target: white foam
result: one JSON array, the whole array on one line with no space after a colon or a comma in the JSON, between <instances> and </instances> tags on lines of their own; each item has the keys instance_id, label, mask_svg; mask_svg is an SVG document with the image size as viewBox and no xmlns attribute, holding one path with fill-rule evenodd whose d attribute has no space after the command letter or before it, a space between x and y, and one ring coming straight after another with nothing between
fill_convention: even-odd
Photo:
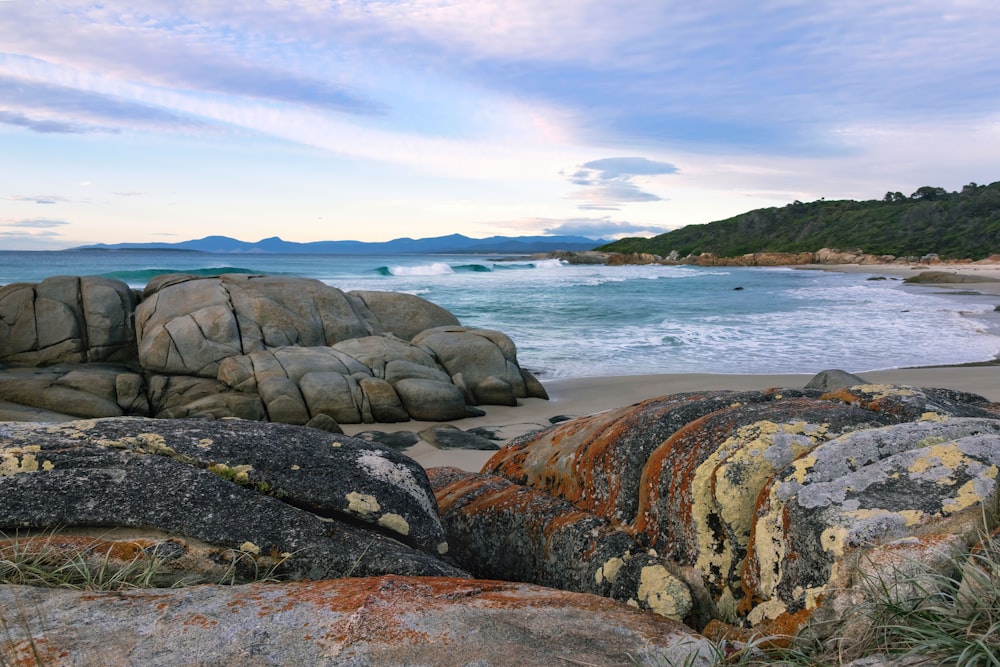
<instances>
[{"instance_id":1,"label":"white foam","mask_svg":"<svg viewBox=\"0 0 1000 667\"><path fill-rule=\"evenodd\" d=\"M395 276L428 276L453 274L455 272L449 264L442 262L435 262L428 265L406 266L393 266L389 267L389 272Z\"/></svg>"}]
</instances>

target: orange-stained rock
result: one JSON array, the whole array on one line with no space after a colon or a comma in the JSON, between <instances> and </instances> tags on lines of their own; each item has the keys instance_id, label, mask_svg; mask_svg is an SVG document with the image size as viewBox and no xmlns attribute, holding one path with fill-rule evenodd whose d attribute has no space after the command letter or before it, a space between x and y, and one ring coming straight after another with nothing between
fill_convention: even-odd
<instances>
[{"instance_id":1,"label":"orange-stained rock","mask_svg":"<svg viewBox=\"0 0 1000 667\"><path fill-rule=\"evenodd\" d=\"M712 412L732 406L771 401L780 394L775 390L744 392L721 391L670 395L576 419L512 440L486 463L482 471L500 475L518 483L539 489L571 502L580 508L600 515L615 523L629 524L634 520L639 504L640 480L650 454L668 438L689 423ZM804 392L789 390L787 394L800 395Z\"/></svg>"},{"instance_id":2,"label":"orange-stained rock","mask_svg":"<svg viewBox=\"0 0 1000 667\"><path fill-rule=\"evenodd\" d=\"M0 646L2 664L35 665L35 651L44 663L71 667L98 664L108 667L145 664L165 667L196 664L229 665L478 665L484 667L520 667L585 664L614 666L676 664L707 666L712 664L709 642L678 623L597 596L546 589L533 585L479 580L391 577L330 580L306 583L211 586L101 593L0 586L0 603L7 634Z\"/></svg>"},{"instance_id":3,"label":"orange-stained rock","mask_svg":"<svg viewBox=\"0 0 1000 667\"><path fill-rule=\"evenodd\" d=\"M684 619L692 609L691 594L684 582L654 553L647 553L622 529L597 516L538 490L518 485L500 477L473 473L453 468L430 468L428 475L435 492L449 543L449 558L476 577L524 581L561 589L603 595L678 620Z\"/></svg>"},{"instance_id":4,"label":"orange-stained rock","mask_svg":"<svg viewBox=\"0 0 1000 667\"><path fill-rule=\"evenodd\" d=\"M996 503L1000 467L1000 423L995 407L980 396L947 389L861 384L826 391L777 389L739 394L728 392L669 396L567 422L513 441L490 460L484 470L550 493L629 531L643 547L651 547L679 568L692 568L701 581L686 580L695 598L695 615L704 620L707 615L765 633L791 634L804 627L825 624L865 594L859 560L871 556L878 576L891 576L899 562L889 556L902 540L933 545L967 544L982 528L983 509ZM915 562L936 568L937 551L913 547Z\"/></svg>"}]
</instances>

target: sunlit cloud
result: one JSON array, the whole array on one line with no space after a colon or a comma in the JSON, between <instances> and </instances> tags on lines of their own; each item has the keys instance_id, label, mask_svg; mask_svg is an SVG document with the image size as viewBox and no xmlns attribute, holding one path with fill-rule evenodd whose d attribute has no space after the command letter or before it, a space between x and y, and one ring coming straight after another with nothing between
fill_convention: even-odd
<instances>
[{"instance_id":1,"label":"sunlit cloud","mask_svg":"<svg viewBox=\"0 0 1000 667\"><path fill-rule=\"evenodd\" d=\"M664 233L669 230L663 226L638 224L626 221L615 221L608 218L594 219L583 218L566 220L554 226L545 229L545 233L557 235L579 235L592 238L618 238L628 235L652 235Z\"/></svg>"}]
</instances>

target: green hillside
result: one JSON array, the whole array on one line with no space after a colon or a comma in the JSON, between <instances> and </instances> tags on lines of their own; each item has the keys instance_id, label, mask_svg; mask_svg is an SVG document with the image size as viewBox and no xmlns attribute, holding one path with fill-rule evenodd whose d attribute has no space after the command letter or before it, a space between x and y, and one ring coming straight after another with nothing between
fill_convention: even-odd
<instances>
[{"instance_id":1,"label":"green hillside","mask_svg":"<svg viewBox=\"0 0 1000 667\"><path fill-rule=\"evenodd\" d=\"M757 252L802 252L830 248L862 251L869 254L905 257L937 253L942 259L981 258L1000 253L1000 181L985 186L969 183L959 192L948 192L942 188L923 186L908 197L899 192L888 193L883 200L794 202L783 207L754 210L725 220L699 225L692 225L650 238L627 238L602 246L597 250L627 253L648 253L665 256L676 250L680 257L708 252L724 258Z\"/></svg>"}]
</instances>

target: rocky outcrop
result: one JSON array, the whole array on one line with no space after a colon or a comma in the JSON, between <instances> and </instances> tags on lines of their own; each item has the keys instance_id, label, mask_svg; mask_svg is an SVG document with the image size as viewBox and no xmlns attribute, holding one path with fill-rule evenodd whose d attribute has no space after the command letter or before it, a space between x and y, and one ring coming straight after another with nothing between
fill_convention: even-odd
<instances>
[{"instance_id":1,"label":"rocky outcrop","mask_svg":"<svg viewBox=\"0 0 1000 667\"><path fill-rule=\"evenodd\" d=\"M97 277L59 276L46 279L36 284L12 284L0 287L0 362L40 365L61 362L73 363L128 360L135 357L136 337L131 317L137 298L123 282Z\"/></svg>"},{"instance_id":2,"label":"rocky outcrop","mask_svg":"<svg viewBox=\"0 0 1000 667\"><path fill-rule=\"evenodd\" d=\"M692 611L691 595L686 584L653 553L648 553L624 530L595 515L580 510L571 504L540 491L516 484L497 476L479 475L452 468L433 468L429 473L451 546L448 557L477 577L531 582L555 588L603 595L680 621Z\"/></svg>"},{"instance_id":3,"label":"rocky outcrop","mask_svg":"<svg viewBox=\"0 0 1000 667\"><path fill-rule=\"evenodd\" d=\"M924 271L915 276L908 277L904 279L904 283L920 284L924 283L939 284L984 283L991 283L1000 282L997 278L982 275L966 274L962 274L946 271Z\"/></svg>"},{"instance_id":4,"label":"rocky outcrop","mask_svg":"<svg viewBox=\"0 0 1000 667\"><path fill-rule=\"evenodd\" d=\"M448 549L434 497L423 469L411 459L391 449L314 429L238 420L195 421L121 418L70 422L57 425L0 424L0 531L39 529L54 531L90 527L148 529L170 536L178 556L190 554L184 546L192 540L212 545L205 555L209 560L240 552L284 578L326 578L359 574L457 575L462 573L439 559ZM179 578L198 574L180 571Z\"/></svg>"},{"instance_id":5,"label":"rocky outcrop","mask_svg":"<svg viewBox=\"0 0 1000 667\"><path fill-rule=\"evenodd\" d=\"M484 667L548 667L559 664L620 666L673 664L706 667L715 663L709 643L680 624L596 596L551 590L527 584L432 577L414 578L389 576L302 583L189 587L184 589L106 593L43 590L18 586L0 586L0 615L6 616L0 654L6 664L57 664L70 667L152 664L166 667L207 663L219 666L257 664L292 665L476 665Z\"/></svg>"},{"instance_id":6,"label":"rocky outcrop","mask_svg":"<svg viewBox=\"0 0 1000 667\"><path fill-rule=\"evenodd\" d=\"M940 544L950 555L968 547L983 528L984 509L1000 501L996 482L1000 468L1000 411L980 396L948 390L872 385L842 386L847 374L828 374L813 384L823 389L707 393L670 396L566 422L512 441L489 461L483 470L569 503L578 511L597 515L636 540L638 550L651 549L673 561L672 571L697 573L686 578L694 606L688 620L700 628L709 617L752 628L759 632L788 634L806 626L836 633L841 612L864 596L862 583L873 570L887 577L902 547L920 563L941 565ZM476 515L510 512L508 499L524 492L506 491L491 502L477 499L481 491L470 490ZM512 521L496 521L497 536L477 535L476 542L486 545L492 539L514 541ZM545 544L531 524L516 529L535 544Z\"/></svg>"},{"instance_id":7,"label":"rocky outcrop","mask_svg":"<svg viewBox=\"0 0 1000 667\"><path fill-rule=\"evenodd\" d=\"M310 279L232 274L210 277L167 273L148 283L139 300L123 283L99 278L52 278L35 285L12 285L0 289L0 362L11 365L7 373L0 373L0 414L18 418L53 419L131 415L163 417L234 417L300 424L399 422L408 420L443 421L482 414L472 406L487 404L516 405L518 398L547 396L539 381L518 365L514 344L501 332L463 328L451 313L414 295L368 291L347 293Z\"/></svg>"}]
</instances>

